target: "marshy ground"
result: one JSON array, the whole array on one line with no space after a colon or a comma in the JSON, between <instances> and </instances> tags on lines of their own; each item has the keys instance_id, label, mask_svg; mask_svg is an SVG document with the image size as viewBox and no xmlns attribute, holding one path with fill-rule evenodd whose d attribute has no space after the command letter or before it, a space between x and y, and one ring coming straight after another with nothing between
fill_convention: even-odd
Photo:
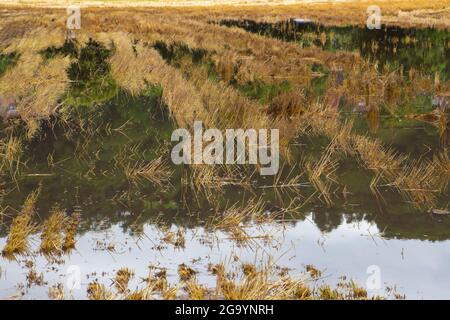
<instances>
[{"instance_id":1,"label":"marshy ground","mask_svg":"<svg viewBox=\"0 0 450 320\"><path fill-rule=\"evenodd\" d=\"M449 298L450 153L450 4L446 1L388 1L378 1L383 11L383 28L371 31L365 27L367 2L331 4L251 7L214 6L196 7L82 8L82 24L74 39L67 37L65 9L28 6L0 6L0 204L0 298L107 299L191 298L270 299ZM258 167L247 165L209 165L174 166L170 159L172 131L178 127L191 128L196 119L211 128L276 128L280 130L281 171L275 176L260 177ZM379 286L365 286L375 265L381 273ZM79 275L80 287L69 291L70 280Z\"/></svg>"}]
</instances>

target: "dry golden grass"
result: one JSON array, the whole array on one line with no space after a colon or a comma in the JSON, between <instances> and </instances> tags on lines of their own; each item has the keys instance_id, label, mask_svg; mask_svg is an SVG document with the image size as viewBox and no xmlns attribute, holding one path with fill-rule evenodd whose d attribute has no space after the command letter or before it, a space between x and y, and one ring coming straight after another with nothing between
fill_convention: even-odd
<instances>
[{"instance_id":1,"label":"dry golden grass","mask_svg":"<svg viewBox=\"0 0 450 320\"><path fill-rule=\"evenodd\" d=\"M91 300L110 300L114 299L115 295L104 286L104 285L94 281L89 284L87 292L88 292L88 298Z\"/></svg>"},{"instance_id":2,"label":"dry golden grass","mask_svg":"<svg viewBox=\"0 0 450 320\"><path fill-rule=\"evenodd\" d=\"M343 278L334 289L325 284L318 285L317 281L321 276L321 272L311 265L307 266L307 272L297 277L293 277L273 266L265 263L255 265L251 263L242 263L239 268L226 270L224 262L214 265L209 265L208 270L217 277L214 286L210 287L198 282L195 271L191 268L184 264L179 266L180 284L173 286L168 285L165 272L151 275L144 287L131 292L119 289L117 294L111 292L103 285L95 281L89 284L88 291L88 298L101 300L118 299L137 300L160 299L189 299L196 300L215 299L238 300L303 300L320 299L339 300L384 299L380 296L369 296L368 292L351 280L347 281ZM125 281L129 280L129 273L125 272Z\"/></svg>"},{"instance_id":3,"label":"dry golden grass","mask_svg":"<svg viewBox=\"0 0 450 320\"><path fill-rule=\"evenodd\" d=\"M272 268L268 266L258 269L255 267L249 268L246 266L240 280L228 278L225 273L218 273L216 283L217 291L217 295L227 300L270 300L274 299L279 300L293 299L298 297L298 291L304 284L304 279L297 279L286 276L275 279Z\"/></svg>"},{"instance_id":4,"label":"dry golden grass","mask_svg":"<svg viewBox=\"0 0 450 320\"><path fill-rule=\"evenodd\" d=\"M437 179L440 172L449 172L449 161L445 154L437 161L412 162L373 139L353 134L351 122L341 123L338 110L329 97L345 96L353 103L363 101L375 111L385 102L393 113L402 94L395 86L405 86L401 72L380 71L353 53L320 51L315 48L301 48L297 45L248 33L240 29L207 24L208 19L249 17L256 20L277 21L291 17L293 8L306 8L301 13L325 23L343 24L354 18L353 23L363 23L367 1L356 4L342 4L329 11L329 5L242 9L217 7L206 10L197 8L170 10L142 10L124 9L107 11L87 9L83 13L83 29L78 36L82 43L90 35L106 44L114 43L115 51L110 60L113 77L121 87L137 97L147 85L160 84L163 89L163 98L178 126L190 128L194 120L202 120L207 127L226 128L280 128L284 157L289 160L289 142L300 133L327 137L331 142L319 160L305 163L308 176L320 199L331 206L339 154L356 156L362 166L375 172L378 179L395 188L409 201L420 206L430 206L449 180ZM96 281L88 286L89 299L146 299L155 298L176 299L182 287L190 299L202 299L208 297L232 299L256 299L367 298L367 292L356 286L350 285L351 292L348 296L326 286L315 292L304 281L286 276L275 277L270 267L259 268L245 263L240 279L229 277L223 267L216 267L217 283L212 290L197 282L196 271L182 263L178 269L182 285L169 286L165 272L149 277L145 289L129 292L128 284L132 276L128 269L119 269L114 280L118 295ZM19 63L0 79L0 93L15 96L21 115L28 123L30 135L38 129L37 119L46 118L55 111L57 97L66 89L68 81L65 72L69 59L61 57L44 64L37 50L62 41L60 33L48 39L41 37L51 30L53 13L45 12L42 19L48 26L41 26L34 42L13 42L6 50L22 52ZM208 189L208 199L221 198L220 189L229 184L250 185L251 172L228 166L194 166L186 179L197 188ZM247 202L246 207L234 205L217 214L209 226L231 233L234 240L245 241L249 238L244 230L246 221L271 222L263 213L264 202L260 199ZM186 43L189 47L207 50L220 77L219 81L210 80L204 67L183 60L180 66L168 65L151 46L155 40ZM41 246L43 252L59 252L73 248L79 217L66 218L54 213L45 223ZM309 69L313 63L354 73L356 77L346 80L342 88L328 90L323 103L316 103L316 97L306 98L302 91L316 75ZM272 84L287 79L294 85L294 90L281 94L265 105L247 97L229 83L233 76L240 85L259 78ZM161 158L152 161L121 162L129 181L148 180L160 187L166 184L172 173ZM27 237L33 232L32 219L22 213L13 222L4 252L16 253L28 251ZM437 24L446 25L447 13L434 4L420 3L436 12L417 11L417 5L394 0L386 11L386 18L405 15L424 22L424 16L445 17ZM20 153L20 141L10 140L4 146L5 168L11 168ZM402 93L412 94L419 88L433 88L433 80L410 73L412 84ZM186 241L181 229L176 232L167 231L162 241L182 248ZM309 272L313 279L320 275L316 269L310 268ZM55 288L55 296L63 298L62 288ZM299 177L294 177L286 185L299 184ZM31 29L39 22L31 21L27 28ZM87 135L93 136L96 130L88 129ZM9 25L17 18L7 17ZM400 14L398 9L414 11Z\"/></svg>"},{"instance_id":5,"label":"dry golden grass","mask_svg":"<svg viewBox=\"0 0 450 320\"><path fill-rule=\"evenodd\" d=\"M130 164L126 165L124 169L126 177L131 181L138 183L142 179L149 181L161 187L167 184L173 172L170 168L168 164L163 160L163 157L159 157L147 163L140 161L131 165Z\"/></svg>"},{"instance_id":6,"label":"dry golden grass","mask_svg":"<svg viewBox=\"0 0 450 320\"><path fill-rule=\"evenodd\" d=\"M6 244L2 251L2 255L8 258L14 258L15 255L20 255L27 254L30 250L30 246L28 238L31 235L37 230L36 225L32 220L35 208L35 204L40 190L36 190L29 195L26 199L22 209L19 214L13 220L9 232L7 239Z\"/></svg>"},{"instance_id":7,"label":"dry golden grass","mask_svg":"<svg viewBox=\"0 0 450 320\"><path fill-rule=\"evenodd\" d=\"M185 231L183 228L179 228L176 232L168 230L166 230L162 239L164 242L172 245L176 248L185 248L186 241L185 238Z\"/></svg>"},{"instance_id":8,"label":"dry golden grass","mask_svg":"<svg viewBox=\"0 0 450 320\"><path fill-rule=\"evenodd\" d=\"M15 52L20 54L19 60L16 66L8 70L0 79L0 95L14 98L17 103L17 108L20 115L29 125L29 133L31 137L38 129L37 119L47 118L53 113L56 106L56 102L59 97L64 91L68 82L66 72L69 62L69 58L57 58L45 64L39 52L39 51L50 46L59 46L63 44L64 40L64 32L62 28L54 28L51 33L45 26L39 26L16 38L9 39L7 47L3 51L7 53L11 52Z\"/></svg>"},{"instance_id":9,"label":"dry golden grass","mask_svg":"<svg viewBox=\"0 0 450 320\"><path fill-rule=\"evenodd\" d=\"M116 47L115 53L111 59L112 72L119 84L129 91L133 94L137 94L145 88L146 82L152 84L160 84L163 88L163 98L176 122L181 127L188 127L192 125L196 116L201 117L204 111L198 96L191 83L186 82L177 70L167 65L158 53L153 49L144 47L141 42L135 45L134 50L132 44L133 37L122 32L104 34L104 33L97 34L102 42L109 42L111 39Z\"/></svg>"},{"instance_id":10,"label":"dry golden grass","mask_svg":"<svg viewBox=\"0 0 450 320\"><path fill-rule=\"evenodd\" d=\"M0 140L0 171L8 170L13 178L19 173L19 169L21 162L20 160L23 150L22 142L20 138L11 135L9 138Z\"/></svg>"},{"instance_id":11,"label":"dry golden grass","mask_svg":"<svg viewBox=\"0 0 450 320\"><path fill-rule=\"evenodd\" d=\"M34 268L31 268L28 273L26 277L27 282L27 286L30 287L34 285L39 286L45 285L43 273L38 274Z\"/></svg>"},{"instance_id":12,"label":"dry golden grass","mask_svg":"<svg viewBox=\"0 0 450 320\"><path fill-rule=\"evenodd\" d=\"M207 297L208 291L206 287L202 285L198 284L198 283L195 278L194 278L185 282L184 290L187 293L190 300L205 300Z\"/></svg>"},{"instance_id":13,"label":"dry golden grass","mask_svg":"<svg viewBox=\"0 0 450 320\"><path fill-rule=\"evenodd\" d=\"M133 95L138 95L146 86L145 80L147 75L151 72L152 68L150 64L146 61L152 60L151 50L144 50L141 45L138 49L133 50L132 36L122 32L118 33L101 33L96 36L97 39L107 45L109 45L110 41L113 41L115 50L114 54L110 60L113 77L122 88L129 91Z\"/></svg>"},{"instance_id":14,"label":"dry golden grass","mask_svg":"<svg viewBox=\"0 0 450 320\"><path fill-rule=\"evenodd\" d=\"M64 239L63 230L67 223L67 219L65 213L59 209L55 209L51 215L43 224L43 230L41 234L41 239L40 250L45 256L49 257L60 256L63 250L62 247L64 243Z\"/></svg>"},{"instance_id":15,"label":"dry golden grass","mask_svg":"<svg viewBox=\"0 0 450 320\"><path fill-rule=\"evenodd\" d=\"M313 161L306 163L306 168L310 182L319 194L319 198L323 200L328 206L331 206L333 202L331 196L333 192L331 188L333 183L337 183L336 178L336 171L338 167L338 162L333 156L333 150L330 148L331 144L326 150L318 161Z\"/></svg>"},{"instance_id":16,"label":"dry golden grass","mask_svg":"<svg viewBox=\"0 0 450 320\"><path fill-rule=\"evenodd\" d=\"M129 282L134 276L134 272L127 268L122 268L117 271L116 276L114 280L114 284L118 292L123 294L124 293L129 291L128 286Z\"/></svg>"},{"instance_id":17,"label":"dry golden grass","mask_svg":"<svg viewBox=\"0 0 450 320\"><path fill-rule=\"evenodd\" d=\"M195 276L197 273L195 270L183 263L178 266L178 272L180 280L185 282L190 280L195 277Z\"/></svg>"},{"instance_id":18,"label":"dry golden grass","mask_svg":"<svg viewBox=\"0 0 450 320\"><path fill-rule=\"evenodd\" d=\"M358 159L362 161L362 165L368 169L381 172L389 177L395 175L394 171L400 169L407 157L400 155L392 149L387 149L381 145L380 141L363 136L356 135L352 137L355 150L357 153Z\"/></svg>"},{"instance_id":19,"label":"dry golden grass","mask_svg":"<svg viewBox=\"0 0 450 320\"><path fill-rule=\"evenodd\" d=\"M65 300L66 297L65 296L64 287L62 283L59 283L48 288L48 297L53 300Z\"/></svg>"},{"instance_id":20,"label":"dry golden grass","mask_svg":"<svg viewBox=\"0 0 450 320\"><path fill-rule=\"evenodd\" d=\"M419 162L413 160L406 164L398 174L393 184L397 188L405 195L405 198L419 208L424 207L431 209L436 205L437 196L446 188L448 181L448 177L445 177L440 170L440 166L441 162L437 159L434 161L427 161Z\"/></svg>"},{"instance_id":21,"label":"dry golden grass","mask_svg":"<svg viewBox=\"0 0 450 320\"><path fill-rule=\"evenodd\" d=\"M70 252L70 250L74 249L76 241L75 238L77 232L78 226L81 220L81 216L79 213L75 213L71 216L66 218L66 222L64 227L64 231L65 235L64 242L62 246L63 251L66 252Z\"/></svg>"},{"instance_id":22,"label":"dry golden grass","mask_svg":"<svg viewBox=\"0 0 450 320\"><path fill-rule=\"evenodd\" d=\"M30 48L20 56L17 66L8 70L0 79L0 95L13 97L17 103L17 109L21 118L27 122L30 137L36 133L39 128L38 119L48 119L50 115L54 114L57 107L57 100L64 92L68 84L68 80L66 70L70 62L69 58L56 58L46 63L43 62L42 57L35 51L35 48Z\"/></svg>"}]
</instances>

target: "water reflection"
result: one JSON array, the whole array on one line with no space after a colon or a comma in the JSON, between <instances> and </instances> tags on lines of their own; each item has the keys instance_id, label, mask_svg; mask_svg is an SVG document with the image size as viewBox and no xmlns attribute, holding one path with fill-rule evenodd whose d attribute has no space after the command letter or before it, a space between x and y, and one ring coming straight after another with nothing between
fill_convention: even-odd
<instances>
[{"instance_id":1,"label":"water reflection","mask_svg":"<svg viewBox=\"0 0 450 320\"><path fill-rule=\"evenodd\" d=\"M170 185L164 188L143 181L138 184L131 182L124 173L122 161L135 161L139 158L151 160L164 148L164 141L169 141L173 127L156 97L134 99L123 94L97 112L88 112L83 118L94 131L86 131L76 127L70 129L56 125L47 127L42 136L27 146L24 155L27 164L19 180L8 182L9 191L3 198L4 206L16 210L20 209L28 193L40 186L41 190L36 206L41 219L46 219L55 205L70 212L76 210L81 211L83 215L82 233L97 229L96 221L102 219L106 225L120 224L126 229L133 225L143 225L158 217L165 222L186 227L202 226L210 217L211 212L235 203L245 205L251 198L261 198L267 210L274 211L285 207L294 200L308 199L315 192L306 179L300 188L286 192L273 187L260 188L273 185L273 177L254 177L252 187L228 186L211 192L218 198L213 202L204 194L200 194L184 183L182 178L187 168L174 166ZM339 227L344 219L351 222L366 221L376 224L386 238L443 240L450 239L450 219L446 216L436 216L413 208L391 187L379 187L379 194L374 194L370 187L373 176L371 172L362 168L355 159L347 159L341 163L337 172L340 184L347 192L337 191L333 196L333 206L328 206L316 199L304 204L301 209L290 213L295 221L303 221L306 212L313 212L312 219L322 232L331 232ZM399 152L418 158L431 157L440 149L440 138L435 127L416 120L391 123L388 119L380 120L377 114L369 114L367 118L355 115L355 130L365 133L369 132ZM298 146L292 146L293 159L317 158L329 143L321 138L299 137ZM282 165L281 179L292 173L291 165ZM0 225L0 235L6 236L8 222ZM448 189L438 204L447 207Z\"/></svg>"},{"instance_id":2,"label":"water reflection","mask_svg":"<svg viewBox=\"0 0 450 320\"><path fill-rule=\"evenodd\" d=\"M423 28L419 29L390 26L384 26L380 29L371 30L367 28L358 26L327 26L310 22L297 22L293 19L276 23L257 22L252 20L223 20L218 23L227 26L237 26L248 31L283 40L296 42L303 46L308 47L313 45L326 50L334 51L338 50L357 51L364 57L377 63L382 68L387 64L394 68L401 68L406 74L410 69L414 69L422 73L432 75L438 74L441 80L450 80L450 32L446 30L440 30L432 28Z\"/></svg>"},{"instance_id":3,"label":"water reflection","mask_svg":"<svg viewBox=\"0 0 450 320\"><path fill-rule=\"evenodd\" d=\"M348 275L363 286L368 278L367 267L374 265L380 267L382 288L369 290L369 294L383 294L385 285L395 286L399 292L406 294L408 298L445 298L450 294L448 269L450 260L449 241L435 243L431 241L387 239L376 225L365 220L356 222L351 219L321 212L307 215L304 221L295 223L286 228L264 226L265 230L270 232L276 240L269 242L256 239L252 246L239 246L225 234L218 232L213 236L201 227L187 230L185 236L187 240L185 249L168 245L155 249L161 240L161 231L152 224L144 224L142 231L145 237L137 237L125 231L122 223L114 223L109 226L83 233L77 243L77 250L69 256L64 257L64 263L48 265L46 260L41 256L36 256L32 259L37 270L43 271L45 286L33 285L27 289L26 282L27 267L17 268L17 262L0 259L3 271L0 280L0 288L3 298L17 294L17 284L24 284L25 298L47 298L47 288L59 282L66 284L68 267L73 266L79 267L81 272L81 288L72 292L74 298L86 299L87 284L95 279L109 287L115 272L121 267L127 267L135 271L136 277L129 283L132 289L142 286L141 279L148 275L150 265L167 269L169 283L178 283L177 266L182 263L187 263L199 272L198 281L213 287L216 277L207 272L207 264L225 261L231 265L234 257L238 257L239 263L246 262L255 263L255 256L259 263L271 258L277 265L290 268L290 274L295 275L303 271L306 264L313 264L322 270L326 283L337 284L339 276ZM261 226L248 230L249 234L259 234ZM323 229L334 230L324 234L317 224L322 224ZM111 243L115 249L111 251L103 249ZM327 227L327 222L336 225L335 229ZM0 238L0 246L4 246L5 238Z\"/></svg>"}]
</instances>

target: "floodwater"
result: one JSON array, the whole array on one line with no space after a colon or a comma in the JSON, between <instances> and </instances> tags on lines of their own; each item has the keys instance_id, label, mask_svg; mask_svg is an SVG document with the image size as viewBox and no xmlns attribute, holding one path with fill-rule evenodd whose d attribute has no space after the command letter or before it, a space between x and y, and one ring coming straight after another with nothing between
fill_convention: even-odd
<instances>
[{"instance_id":1,"label":"floodwater","mask_svg":"<svg viewBox=\"0 0 450 320\"><path fill-rule=\"evenodd\" d=\"M383 26L379 29L370 29L359 26L326 26L310 22L297 22L293 19L276 23L257 22L252 20L225 20L218 22L225 26L242 28L247 31L286 41L296 42L303 47L315 46L326 50L335 52L340 50L360 52L361 56L377 63L382 68L386 63L395 68L402 68L405 72L412 68L423 73L432 75L439 74L441 80L448 80L450 76L450 32L446 30L437 30L433 28L416 29L412 28L404 28L393 26Z\"/></svg>"},{"instance_id":2,"label":"floodwater","mask_svg":"<svg viewBox=\"0 0 450 320\"><path fill-rule=\"evenodd\" d=\"M2 206L8 210L19 210L29 192L41 187L36 205L39 221L44 220L55 206L66 209L67 213L80 212L82 219L77 236L76 249L58 261L49 261L38 253L12 261L0 256L0 298L7 298L23 291L25 298L47 298L47 288L60 282L65 285L75 270L80 270L81 288L66 293L68 297L86 298L87 283L96 280L109 286L118 268L127 267L136 272L129 288L142 286L141 279L148 276L149 266L167 268L169 281L174 284L178 282L177 267L183 262L197 270L199 282L213 286L215 277L207 272L208 263L225 262L230 265L239 262L259 263L270 261L280 267L287 267L292 276L303 272L306 265L313 265L324 272L322 282L336 284L341 276L347 276L365 288L374 266L379 272L381 288L367 287L369 294L384 294L386 287L395 287L396 291L411 299L450 298L450 216L433 214L412 207L396 190L382 186L378 197L369 188L373 175L370 171L362 169L355 160L350 159L340 164L337 174L348 193L335 195L331 206L315 199L291 213L281 222L256 224L250 221L245 229L250 241L242 244L223 231L213 231L205 225L217 205L224 208L236 203L244 205L252 198L263 199L268 214L286 206L293 197L308 198L315 190L306 182L294 190L280 190L271 186L273 178L253 178L254 187L230 186L211 191L216 195L214 205L203 193L197 193L184 183L182 177L186 168L171 166L174 172L169 183L159 186L147 181L132 182L124 175L123 164L150 160L170 149L170 136L174 128L166 113L165 107L156 94L135 98L121 92L101 108L80 110L78 116L86 130L72 129L56 119L45 125L40 136L26 145L22 160L27 164L15 181L5 181L7 192L3 197ZM434 126L419 121L379 117L375 130L365 115L349 113L358 131L378 138L386 145L413 158L429 157L445 150L447 144ZM292 144L294 158L304 156L319 157L328 143L318 138L300 137ZM177 247L161 240L164 234L160 227L163 223L175 231L182 229L185 233L185 247ZM445 57L436 54L442 79L449 79L448 33L439 34L447 37L442 46L432 42ZM27 285L25 260L32 260L36 271L43 274L45 285ZM0 226L0 248L4 247L8 231L8 222L6 218ZM440 207L448 207L449 188L438 200ZM423 55L423 41L417 41L418 48L404 56ZM32 236L33 253L39 250L39 233ZM348 31L350 44L359 34ZM351 50L342 42L337 42L337 48ZM287 176L291 168L284 164L283 175ZM302 33L298 30L295 37Z\"/></svg>"}]
</instances>

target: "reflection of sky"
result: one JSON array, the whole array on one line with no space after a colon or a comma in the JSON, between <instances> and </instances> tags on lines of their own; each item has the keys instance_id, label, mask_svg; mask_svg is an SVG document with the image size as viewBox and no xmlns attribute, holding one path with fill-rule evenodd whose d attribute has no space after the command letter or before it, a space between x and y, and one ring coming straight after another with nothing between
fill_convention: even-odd
<instances>
[{"instance_id":1,"label":"reflection of sky","mask_svg":"<svg viewBox=\"0 0 450 320\"><path fill-rule=\"evenodd\" d=\"M450 250L449 241L435 242L412 240L382 239L376 226L366 222L352 223L342 223L338 228L327 234L322 234L309 218L293 226L289 225L287 229L277 228L272 233L275 240L268 244L258 238L251 246L240 248L226 234L220 233L216 234L218 240L213 241L211 245L205 244L205 240L212 239L200 228L190 230L186 232L186 249L175 249L170 245L161 250L155 250L155 245L161 244L162 233L151 225L144 225L145 236L141 240L124 233L118 223L106 231L84 233L78 240L77 249L69 256L65 256L63 265L50 264L41 256L31 257L35 261L37 273L44 272L44 279L49 285L40 287L34 286L27 290L26 298L47 298L48 287L59 282L66 283L66 270L71 264L80 266L82 288L74 292L75 298L86 298L86 284L96 279L108 286L118 268L127 267L135 271L136 275L130 287L142 286L141 278L148 276L148 268L150 264L168 268L168 277L170 282L177 283L177 266L183 262L200 272L198 278L200 282L213 286L215 278L207 273L206 269L209 262L229 261L235 254L241 261L255 263L266 259L269 253L279 266L292 268L291 274L297 274L304 270L305 265L312 264L324 271L325 281L335 284L339 276L345 275L364 287L368 276L366 272L368 266L375 265L380 266L382 283L396 286L398 292L406 294L408 298L450 298L450 276L448 272L450 264ZM16 262L9 262L0 257L1 274L0 283L0 299L16 294L17 283L26 284L27 269L23 267L23 258L19 259L20 265ZM101 251L97 241L115 244L116 252ZM246 230L256 236L264 234L260 227ZM6 239L0 238L0 249L4 246ZM368 291L376 295L385 291ZM39 244L37 236L35 244ZM265 231L272 229L265 227Z\"/></svg>"}]
</instances>

